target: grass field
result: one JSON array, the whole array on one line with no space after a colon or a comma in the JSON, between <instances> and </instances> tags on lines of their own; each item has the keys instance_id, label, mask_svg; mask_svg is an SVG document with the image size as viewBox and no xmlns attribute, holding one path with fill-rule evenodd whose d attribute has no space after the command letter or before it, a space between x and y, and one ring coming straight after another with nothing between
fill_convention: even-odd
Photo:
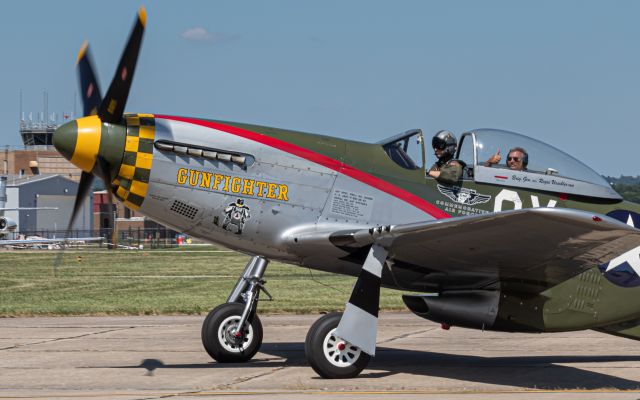
<instances>
[{"instance_id":1,"label":"grass field","mask_svg":"<svg viewBox=\"0 0 640 400\"><path fill-rule=\"evenodd\" d=\"M180 248L148 251L66 250L56 277L53 273L53 266L57 251L0 251L0 316L50 315L157 314L200 314L225 301L248 260L247 256L212 246L191 246ZM355 278L313 271L303 268L272 262L266 271L267 289L274 297L274 302L261 301L258 308L262 312L305 313L323 311L342 310L349 297ZM382 289L381 308L386 309L404 309L400 292Z\"/></svg>"}]
</instances>

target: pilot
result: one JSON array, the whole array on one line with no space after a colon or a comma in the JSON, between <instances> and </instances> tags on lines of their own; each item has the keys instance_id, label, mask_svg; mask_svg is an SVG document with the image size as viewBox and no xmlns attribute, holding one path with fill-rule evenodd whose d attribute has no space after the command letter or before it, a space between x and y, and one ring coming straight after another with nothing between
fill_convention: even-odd
<instances>
[{"instance_id":1,"label":"pilot","mask_svg":"<svg viewBox=\"0 0 640 400\"><path fill-rule=\"evenodd\" d=\"M510 149L507 157L507 167L512 170L524 171L527 169L528 161L528 153L521 147L515 147ZM499 148L498 151L488 159L485 163L486 166L493 166L501 161L500 150Z\"/></svg>"},{"instance_id":2,"label":"pilot","mask_svg":"<svg viewBox=\"0 0 640 400\"><path fill-rule=\"evenodd\" d=\"M432 140L432 146L437 159L436 163L430 168L427 174L440 182L449 183L455 183L461 178L463 170L463 165L457 160L453 159L457 146L457 141L453 133L443 130L436 133Z\"/></svg>"}]
</instances>

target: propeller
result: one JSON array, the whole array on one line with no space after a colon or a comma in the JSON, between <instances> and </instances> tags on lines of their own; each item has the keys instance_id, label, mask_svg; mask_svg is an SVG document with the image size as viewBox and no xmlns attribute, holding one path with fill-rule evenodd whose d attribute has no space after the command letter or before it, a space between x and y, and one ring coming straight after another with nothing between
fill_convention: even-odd
<instances>
[{"instance_id":1,"label":"propeller","mask_svg":"<svg viewBox=\"0 0 640 400\"><path fill-rule=\"evenodd\" d=\"M113 191L114 169L120 165L113 160L121 160L124 147L124 134L126 127L123 123L123 114L131 86L141 46L146 23L146 10L142 6L138 12L135 22L106 95L103 100L88 43L83 43L77 58L77 69L84 117L63 125L56 130L53 137L53 144L59 152L82 170L80 181L67 231L71 230L83 203L91 190L95 175L104 181L109 196L110 212L113 213ZM54 264L54 273L56 273L62 257L61 251ZM115 245L115 228L112 237Z\"/></svg>"}]
</instances>

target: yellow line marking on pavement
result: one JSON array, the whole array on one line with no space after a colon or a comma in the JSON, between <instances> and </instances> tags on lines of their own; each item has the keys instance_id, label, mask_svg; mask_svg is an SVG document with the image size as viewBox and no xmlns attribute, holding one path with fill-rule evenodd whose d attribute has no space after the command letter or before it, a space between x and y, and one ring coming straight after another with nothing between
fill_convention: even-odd
<instances>
[{"instance_id":1,"label":"yellow line marking on pavement","mask_svg":"<svg viewBox=\"0 0 640 400\"><path fill-rule=\"evenodd\" d=\"M154 396L173 397L182 396L189 397L212 396L244 396L251 395L255 396L292 395L329 395L333 396L374 395L443 395L447 394L462 395L472 395L525 394L529 393L542 394L581 393L621 394L626 393L640 393L640 389L618 390L594 389L561 389L555 390L533 389L524 389L520 390L407 390L352 391L320 391L316 390L306 391L302 390L282 391L205 391L148 392L144 391L109 393L86 393L78 394L59 392L54 391L50 394L39 396L0 396L1 399L44 398L58 397L79 398L93 398L135 396Z\"/></svg>"}]
</instances>

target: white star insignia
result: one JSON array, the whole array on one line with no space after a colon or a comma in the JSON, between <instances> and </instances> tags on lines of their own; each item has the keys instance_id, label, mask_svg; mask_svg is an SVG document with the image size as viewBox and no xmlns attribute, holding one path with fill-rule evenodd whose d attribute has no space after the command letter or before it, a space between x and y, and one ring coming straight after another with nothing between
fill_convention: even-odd
<instances>
[{"instance_id":1,"label":"white star insignia","mask_svg":"<svg viewBox=\"0 0 640 400\"><path fill-rule=\"evenodd\" d=\"M633 269L638 276L640 276L640 246L639 246L616 257L610 261L605 272L612 270L619 266L625 262Z\"/></svg>"}]
</instances>

